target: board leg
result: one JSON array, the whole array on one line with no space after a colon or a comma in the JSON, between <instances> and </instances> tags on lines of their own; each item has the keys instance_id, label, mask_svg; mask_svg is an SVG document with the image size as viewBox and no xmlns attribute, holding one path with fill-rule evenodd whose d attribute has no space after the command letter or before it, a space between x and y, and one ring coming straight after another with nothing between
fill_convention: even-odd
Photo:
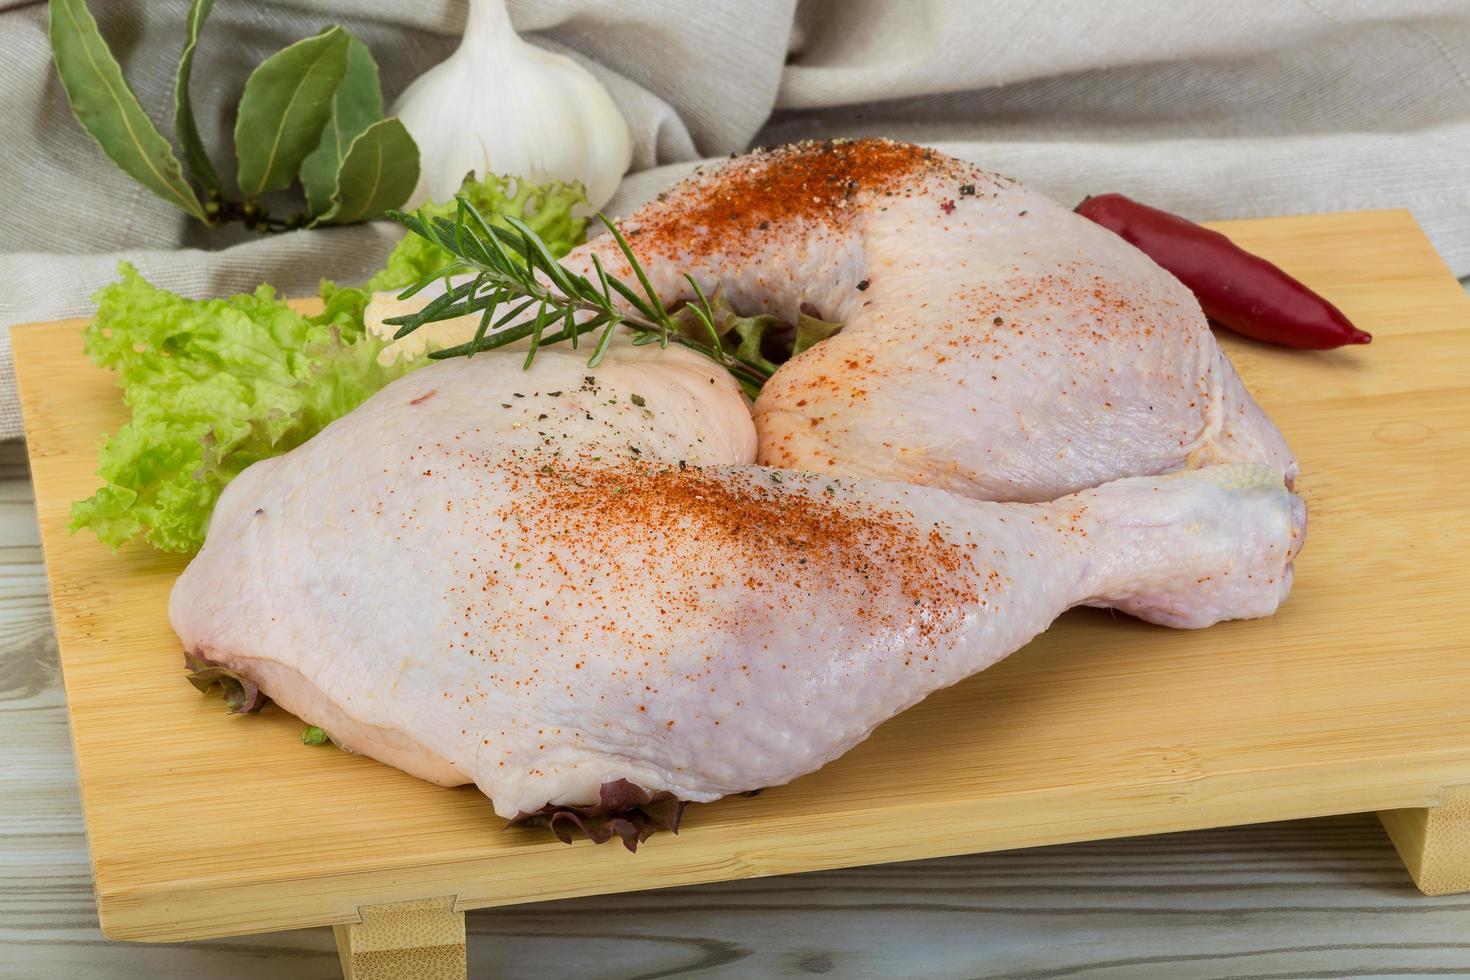
<instances>
[{"instance_id":1,"label":"board leg","mask_svg":"<svg viewBox=\"0 0 1470 980\"><path fill-rule=\"evenodd\" d=\"M1380 811L1379 817L1419 889L1425 894L1433 896L1470 892L1470 784L1446 788L1439 804L1434 807Z\"/></svg>"},{"instance_id":2,"label":"board leg","mask_svg":"<svg viewBox=\"0 0 1470 980\"><path fill-rule=\"evenodd\" d=\"M455 899L451 897L361 907L362 922L334 925L333 930L345 980L467 980L466 938L464 913L454 909Z\"/></svg>"}]
</instances>

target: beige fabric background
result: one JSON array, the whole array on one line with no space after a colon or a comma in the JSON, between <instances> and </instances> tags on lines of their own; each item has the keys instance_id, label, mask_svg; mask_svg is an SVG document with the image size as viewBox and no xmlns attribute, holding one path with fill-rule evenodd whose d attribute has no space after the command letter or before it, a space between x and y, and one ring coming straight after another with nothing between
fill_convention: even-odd
<instances>
[{"instance_id":1,"label":"beige fabric background","mask_svg":"<svg viewBox=\"0 0 1470 980\"><path fill-rule=\"evenodd\" d=\"M1470 0L1034 0L725 0L510 0L513 21L534 41L580 58L608 84L636 134L635 169L612 204L613 214L626 210L685 172L697 159L801 137L871 134L920 140L1026 180L1069 204L1090 192L1121 190L1196 218L1384 207L1410 207L1458 276L1470 275ZM187 295L214 295L272 282L286 293L310 292L321 275L352 282L379 265L396 232L384 225L257 238L243 231L206 232L120 174L73 121L49 60L43 3L0 4L0 325L86 313L89 294L111 278L118 257L129 257L152 279ZM227 146L233 106L250 68L278 48L335 20L355 31L376 52L389 98L451 50L464 19L464 0L280 0L270 3L218 0L196 59L194 97L206 146ZM164 128L186 0L90 0L136 91ZM0 336L0 439L20 432L8 338Z\"/></svg>"}]
</instances>

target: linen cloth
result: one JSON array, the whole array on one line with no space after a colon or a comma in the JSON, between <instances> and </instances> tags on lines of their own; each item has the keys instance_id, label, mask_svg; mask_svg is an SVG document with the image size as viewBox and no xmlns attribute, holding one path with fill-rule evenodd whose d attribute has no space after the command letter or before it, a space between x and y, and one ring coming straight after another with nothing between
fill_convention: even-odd
<instances>
[{"instance_id":1,"label":"linen cloth","mask_svg":"<svg viewBox=\"0 0 1470 980\"><path fill-rule=\"evenodd\" d=\"M1457 275L1470 275L1470 4L1463 0L1130 0L1034 0L510 0L512 22L530 41L576 57L606 83L635 134L634 165L609 210L623 214L706 158L803 137L878 135L920 141L1026 181L1069 205L1088 193L1117 190L1197 219L1385 207L1409 207ZM0 3L0 328L0 439L21 434L7 328L14 323L86 314L91 293L114 277L118 258L127 258L155 283L190 296L223 295L270 281L284 294L309 294L320 276L356 282L378 268L399 231L386 224L258 237L242 229L206 230L118 172L73 119L50 60L44 3ZM466 15L466 0L276 0L270 3L218 0L195 58L193 97L204 141L221 165L243 79L268 54L335 21L351 29L375 51L388 101L454 48ZM170 136L171 87L188 5L186 0L92 0L90 5L146 109Z\"/></svg>"}]
</instances>

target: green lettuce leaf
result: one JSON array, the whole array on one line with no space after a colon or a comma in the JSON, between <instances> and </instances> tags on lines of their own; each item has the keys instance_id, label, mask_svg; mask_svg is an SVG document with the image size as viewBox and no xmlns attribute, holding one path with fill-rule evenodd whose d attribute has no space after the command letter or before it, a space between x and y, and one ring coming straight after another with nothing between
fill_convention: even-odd
<instances>
[{"instance_id":1,"label":"green lettuce leaf","mask_svg":"<svg viewBox=\"0 0 1470 980\"><path fill-rule=\"evenodd\" d=\"M99 471L106 484L92 497L73 505L71 527L92 529L99 539L115 548L141 534L160 551L191 552L202 544L210 513L223 487L248 464L292 449L404 371L403 367L384 368L375 362L379 342L363 336L361 313L367 294L323 282L324 313L310 318L295 313L265 284L252 293L216 300L192 301L152 286L128 263L119 266L122 279L97 293L98 315L85 330L85 349L96 363L115 371L133 418L102 445Z\"/></svg>"}]
</instances>

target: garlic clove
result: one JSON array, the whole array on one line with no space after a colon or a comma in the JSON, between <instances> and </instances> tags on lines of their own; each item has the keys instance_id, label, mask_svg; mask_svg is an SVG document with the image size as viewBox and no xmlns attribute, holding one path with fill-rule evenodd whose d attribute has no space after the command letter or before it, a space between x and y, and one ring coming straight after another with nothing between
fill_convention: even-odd
<instances>
[{"instance_id":1,"label":"garlic clove","mask_svg":"<svg viewBox=\"0 0 1470 980\"><path fill-rule=\"evenodd\" d=\"M387 319L418 312L425 304L443 293L443 282L435 282L408 299L400 299L396 290L373 293L364 311L364 323L368 333L387 342L377 355L379 364L389 366L400 360L411 362L431 352L467 342L474 337L481 317L477 314L469 314L452 319L425 324L402 338L394 340L394 335L399 328L396 324L385 323ZM452 281L456 286L469 277L458 277Z\"/></svg>"},{"instance_id":2,"label":"garlic clove","mask_svg":"<svg viewBox=\"0 0 1470 980\"><path fill-rule=\"evenodd\" d=\"M606 89L583 67L567 57L529 45L514 32L503 0L472 0L462 43L450 57L418 78L401 95L393 110L420 146L420 180L407 206L452 198L467 172L506 174L534 180L581 180L594 210L609 201L632 160L632 139L627 123Z\"/></svg>"}]
</instances>

